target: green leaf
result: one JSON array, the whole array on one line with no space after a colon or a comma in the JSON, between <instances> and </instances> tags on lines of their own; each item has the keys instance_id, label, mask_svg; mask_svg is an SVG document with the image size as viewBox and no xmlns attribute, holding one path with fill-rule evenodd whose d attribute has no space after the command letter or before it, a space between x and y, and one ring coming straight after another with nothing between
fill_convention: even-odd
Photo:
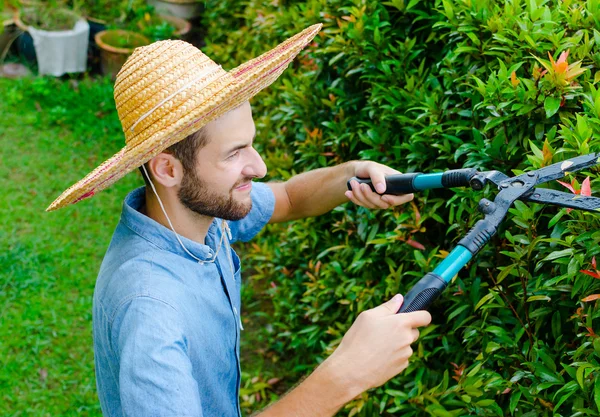
<instances>
[{"instance_id":1,"label":"green leaf","mask_svg":"<svg viewBox=\"0 0 600 417\"><path fill-rule=\"evenodd\" d=\"M596 375L595 377L594 392L594 400L598 409L600 410L600 375Z\"/></svg>"},{"instance_id":2,"label":"green leaf","mask_svg":"<svg viewBox=\"0 0 600 417\"><path fill-rule=\"evenodd\" d=\"M555 384L560 384L565 382L558 372L554 372L541 363L531 363L532 367L533 366L535 375L539 377L544 381L549 382Z\"/></svg>"},{"instance_id":3,"label":"green leaf","mask_svg":"<svg viewBox=\"0 0 600 417\"><path fill-rule=\"evenodd\" d=\"M543 259L541 260L544 261L548 261L557 259L569 256L572 256L574 252L573 248L570 248L559 251L555 251L551 253Z\"/></svg>"},{"instance_id":4,"label":"green leaf","mask_svg":"<svg viewBox=\"0 0 600 417\"><path fill-rule=\"evenodd\" d=\"M497 276L496 282L499 283L501 283L512 271L515 268L516 264L512 264L505 267L502 267L502 269L500 273Z\"/></svg>"},{"instance_id":5,"label":"green leaf","mask_svg":"<svg viewBox=\"0 0 600 417\"><path fill-rule=\"evenodd\" d=\"M534 154L534 155L543 160L544 156L542 150L540 150L530 139L529 144L531 149Z\"/></svg>"},{"instance_id":6,"label":"green leaf","mask_svg":"<svg viewBox=\"0 0 600 417\"><path fill-rule=\"evenodd\" d=\"M527 298L527 302L536 301L551 301L551 298L547 296L539 295L535 295L537 296L531 296Z\"/></svg>"},{"instance_id":7,"label":"green leaf","mask_svg":"<svg viewBox=\"0 0 600 417\"><path fill-rule=\"evenodd\" d=\"M515 410L522 394L520 390L517 390L512 393L509 403L509 409L511 413L512 414Z\"/></svg>"},{"instance_id":8,"label":"green leaf","mask_svg":"<svg viewBox=\"0 0 600 417\"><path fill-rule=\"evenodd\" d=\"M560 107L561 99L550 96L545 99L544 104L544 108L546 112L546 117L549 118L553 116L558 111Z\"/></svg>"},{"instance_id":9,"label":"green leaf","mask_svg":"<svg viewBox=\"0 0 600 417\"><path fill-rule=\"evenodd\" d=\"M584 374L586 367L587 366L581 366L577 369L576 374L576 379L582 389L585 389L584 380Z\"/></svg>"},{"instance_id":10,"label":"green leaf","mask_svg":"<svg viewBox=\"0 0 600 417\"><path fill-rule=\"evenodd\" d=\"M566 213L566 209L562 209L549 221L548 226L549 228L553 227Z\"/></svg>"},{"instance_id":11,"label":"green leaf","mask_svg":"<svg viewBox=\"0 0 600 417\"><path fill-rule=\"evenodd\" d=\"M555 404L554 408L557 409L570 397L577 391L578 386L575 381L570 381L562 387L554 396L553 401L556 401L556 399L560 394L560 399Z\"/></svg>"},{"instance_id":12,"label":"green leaf","mask_svg":"<svg viewBox=\"0 0 600 417\"><path fill-rule=\"evenodd\" d=\"M482 365L482 362L480 362L476 364L467 374L468 377L471 377L477 374L479 371Z\"/></svg>"}]
</instances>

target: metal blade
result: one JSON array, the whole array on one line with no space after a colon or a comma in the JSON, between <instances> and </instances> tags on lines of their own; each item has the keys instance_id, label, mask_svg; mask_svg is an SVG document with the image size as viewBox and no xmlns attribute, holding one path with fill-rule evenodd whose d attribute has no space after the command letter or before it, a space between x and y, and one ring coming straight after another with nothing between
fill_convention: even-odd
<instances>
[{"instance_id":1,"label":"metal blade","mask_svg":"<svg viewBox=\"0 0 600 417\"><path fill-rule=\"evenodd\" d=\"M535 171L538 175L536 185L564 177L568 173L575 172L595 165L599 163L600 153L592 153L589 154L573 158L557 163L548 166ZM528 173L520 175L519 177L527 175Z\"/></svg>"},{"instance_id":2,"label":"metal blade","mask_svg":"<svg viewBox=\"0 0 600 417\"><path fill-rule=\"evenodd\" d=\"M575 209L591 211L600 213L600 198L594 197L584 196L548 189L536 188L531 193L521 197L520 200L555 205Z\"/></svg>"}]
</instances>

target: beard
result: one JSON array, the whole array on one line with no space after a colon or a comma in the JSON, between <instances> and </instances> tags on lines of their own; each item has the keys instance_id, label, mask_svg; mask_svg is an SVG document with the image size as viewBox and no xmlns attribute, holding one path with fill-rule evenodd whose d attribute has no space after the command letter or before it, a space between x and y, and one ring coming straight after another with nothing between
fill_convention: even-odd
<instances>
[{"instance_id":1,"label":"beard","mask_svg":"<svg viewBox=\"0 0 600 417\"><path fill-rule=\"evenodd\" d=\"M234 221L244 218L250 211L252 207L252 202L250 198L247 202L242 202L234 200L234 189L239 186L252 180L252 178L244 178L236 182L229 191L228 195L224 195L210 191L206 183L199 178L194 170L187 170L184 175L178 194L181 203L187 208L200 215Z\"/></svg>"}]
</instances>

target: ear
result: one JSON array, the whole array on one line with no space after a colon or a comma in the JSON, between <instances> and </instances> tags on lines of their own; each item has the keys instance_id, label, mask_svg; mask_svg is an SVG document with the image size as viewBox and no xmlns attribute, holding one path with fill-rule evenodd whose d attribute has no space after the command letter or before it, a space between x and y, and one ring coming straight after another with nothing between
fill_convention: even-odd
<instances>
[{"instance_id":1,"label":"ear","mask_svg":"<svg viewBox=\"0 0 600 417\"><path fill-rule=\"evenodd\" d=\"M165 187L174 187L179 186L183 177L183 167L180 161L171 154L170 153L162 152L147 163L150 171L150 175L153 180Z\"/></svg>"}]
</instances>

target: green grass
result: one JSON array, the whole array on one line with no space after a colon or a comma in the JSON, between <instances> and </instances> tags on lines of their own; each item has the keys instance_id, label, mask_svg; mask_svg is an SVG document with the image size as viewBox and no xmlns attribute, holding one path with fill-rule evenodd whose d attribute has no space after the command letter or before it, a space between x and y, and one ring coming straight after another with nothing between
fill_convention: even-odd
<instances>
[{"instance_id":1,"label":"green grass","mask_svg":"<svg viewBox=\"0 0 600 417\"><path fill-rule=\"evenodd\" d=\"M4 248L0 256L0 358L0 415L73 416L101 415L95 389L91 324L91 302L96 275L120 213L121 202L127 191L140 184L141 180L134 175L129 175L113 187L95 198L49 214L44 210L61 192L119 149L119 132L107 127L114 126L113 114L92 118L95 124L72 129L62 126L48 115L57 111L55 103L70 94L69 100L81 102L74 114L93 112L99 105L86 99L82 81L78 94L68 83L39 80L19 82L0 80L2 95L0 102L0 185L2 200L0 207L0 247ZM86 89L96 90L107 85L102 81L98 84L90 82ZM48 89L48 100L36 92L36 88ZM84 137L81 132L87 129L90 134Z\"/></svg>"},{"instance_id":2,"label":"green grass","mask_svg":"<svg viewBox=\"0 0 600 417\"><path fill-rule=\"evenodd\" d=\"M123 198L132 189L143 184L136 172L128 175L95 197L51 213L44 209L63 191L121 148L124 141L112 99L112 85L106 80L61 81L48 78L34 78L20 81L0 80L0 197L0 248L0 353L0 416L101 416L95 385L91 309L94 284L103 257L119 218ZM264 353L269 342L264 309L268 300L261 287L264 283L251 282L244 290L244 320L246 328L242 338L243 396L242 403L246 413L262 407L266 400L277 396L264 382L277 374L276 366ZM277 386L278 391L295 381L285 381Z\"/></svg>"}]
</instances>

